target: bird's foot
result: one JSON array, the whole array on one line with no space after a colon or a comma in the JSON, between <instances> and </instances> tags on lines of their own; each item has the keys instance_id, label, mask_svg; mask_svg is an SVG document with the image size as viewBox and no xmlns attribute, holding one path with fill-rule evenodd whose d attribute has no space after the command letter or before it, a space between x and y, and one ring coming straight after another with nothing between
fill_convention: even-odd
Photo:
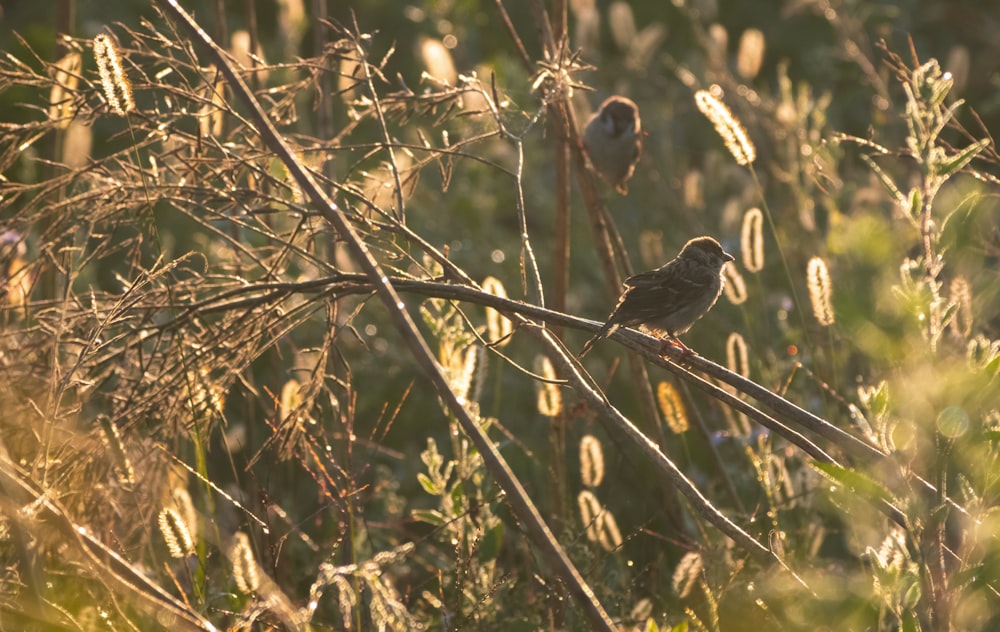
<instances>
[{"instance_id":1,"label":"bird's foot","mask_svg":"<svg viewBox=\"0 0 1000 632\"><path fill-rule=\"evenodd\" d=\"M658 355L667 355L666 352L668 347L672 347L680 352L681 358L682 360L686 358L698 354L691 349L677 338L669 337L662 340Z\"/></svg>"}]
</instances>

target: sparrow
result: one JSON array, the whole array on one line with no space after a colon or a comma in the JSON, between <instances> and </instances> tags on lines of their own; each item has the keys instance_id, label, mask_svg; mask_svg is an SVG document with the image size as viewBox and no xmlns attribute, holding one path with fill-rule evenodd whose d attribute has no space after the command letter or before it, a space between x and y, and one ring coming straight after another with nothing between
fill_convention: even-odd
<instances>
[{"instance_id":1,"label":"sparrow","mask_svg":"<svg viewBox=\"0 0 1000 632\"><path fill-rule=\"evenodd\" d=\"M632 100L621 96L611 96L602 103L596 113L590 118L585 126L582 143L592 165L599 175L614 186L620 194L626 195L628 191L627 182L632 176L641 153L641 123L638 108Z\"/></svg>"},{"instance_id":2,"label":"sparrow","mask_svg":"<svg viewBox=\"0 0 1000 632\"><path fill-rule=\"evenodd\" d=\"M715 304L722 291L724 283L722 268L726 263L734 260L733 256L723 250L722 246L713 237L703 236L692 239L686 243L677 257L657 269L632 276L624 282L625 289L607 322L596 335L586 342L579 357L585 355L597 341L607 337L619 328L640 325L655 335L665 337L664 344L672 343L687 354L694 353L676 337L684 333Z\"/></svg>"}]
</instances>

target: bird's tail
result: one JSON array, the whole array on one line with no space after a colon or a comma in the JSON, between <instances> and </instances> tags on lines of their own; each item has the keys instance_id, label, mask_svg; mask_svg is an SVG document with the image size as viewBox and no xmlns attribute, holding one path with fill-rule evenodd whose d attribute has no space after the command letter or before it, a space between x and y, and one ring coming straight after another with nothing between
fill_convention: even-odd
<instances>
[{"instance_id":1,"label":"bird's tail","mask_svg":"<svg viewBox=\"0 0 1000 632\"><path fill-rule=\"evenodd\" d=\"M619 325L612 325L611 323L607 323L591 338L585 343L578 357L582 359L591 349L596 342L607 337L617 329Z\"/></svg>"}]
</instances>

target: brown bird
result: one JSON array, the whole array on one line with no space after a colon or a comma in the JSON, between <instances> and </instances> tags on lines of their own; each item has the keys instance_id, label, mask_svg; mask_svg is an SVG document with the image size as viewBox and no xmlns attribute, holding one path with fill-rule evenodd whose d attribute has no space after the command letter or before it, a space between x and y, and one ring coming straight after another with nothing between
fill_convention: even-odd
<instances>
[{"instance_id":1,"label":"brown bird","mask_svg":"<svg viewBox=\"0 0 1000 632\"><path fill-rule=\"evenodd\" d=\"M685 244L678 256L659 268L630 277L624 283L625 289L615 309L599 332L584 344L580 357L589 352L594 343L606 337L621 327L640 325L659 336L665 336L664 344L672 343L686 353L693 353L676 337L684 333L714 305L723 289L724 279L721 273L724 263L735 260L714 238L703 236L692 239Z\"/></svg>"},{"instance_id":2,"label":"brown bird","mask_svg":"<svg viewBox=\"0 0 1000 632\"><path fill-rule=\"evenodd\" d=\"M582 142L591 163L600 176L613 185L620 194L624 195L628 193L627 181L631 178L641 153L641 122L637 105L630 99L619 96L611 96L602 103L598 110L588 121L585 128Z\"/></svg>"}]
</instances>

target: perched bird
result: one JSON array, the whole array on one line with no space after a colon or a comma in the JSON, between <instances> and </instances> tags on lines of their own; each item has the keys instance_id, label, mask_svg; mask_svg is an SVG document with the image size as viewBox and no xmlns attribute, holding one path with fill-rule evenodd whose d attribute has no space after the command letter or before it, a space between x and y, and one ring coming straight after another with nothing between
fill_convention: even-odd
<instances>
[{"instance_id":1,"label":"perched bird","mask_svg":"<svg viewBox=\"0 0 1000 632\"><path fill-rule=\"evenodd\" d=\"M599 332L584 345L580 357L587 353L595 342L604 338L623 326L642 325L655 335L666 336L664 343L672 343L686 353L693 353L676 337L684 333L714 305L722 291L724 280L721 273L724 263L735 260L714 238L703 236L692 239L685 244L678 256L659 268L630 277L624 283L625 289L615 309Z\"/></svg>"},{"instance_id":2,"label":"perched bird","mask_svg":"<svg viewBox=\"0 0 1000 632\"><path fill-rule=\"evenodd\" d=\"M598 110L588 121L585 128L582 143L591 163L597 172L623 195L628 194L627 181L631 178L641 153L641 123L638 108L632 100L619 96L611 96L602 103Z\"/></svg>"}]
</instances>

